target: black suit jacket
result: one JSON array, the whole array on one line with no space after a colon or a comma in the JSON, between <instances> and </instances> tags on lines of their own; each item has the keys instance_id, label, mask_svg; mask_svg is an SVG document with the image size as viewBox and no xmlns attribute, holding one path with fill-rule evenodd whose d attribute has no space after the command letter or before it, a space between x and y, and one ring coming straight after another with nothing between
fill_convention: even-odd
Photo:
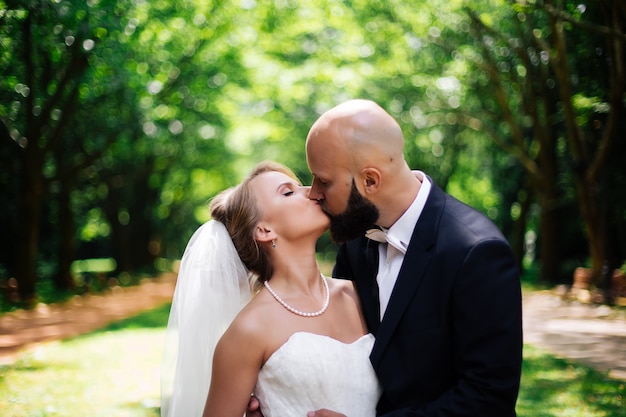
<instances>
[{"instance_id":1,"label":"black suit jacket","mask_svg":"<svg viewBox=\"0 0 626 417\"><path fill-rule=\"evenodd\" d=\"M481 213L448 195L432 182L432 188L414 231L382 322L379 318L379 305L376 278L378 263L377 243L363 236L340 246L333 276L355 280L369 330L377 337L370 358L383 388L383 394L378 405L378 414L389 416L441 416L514 417L521 373L522 347L521 293L517 262L507 242L495 225Z\"/></svg>"}]
</instances>

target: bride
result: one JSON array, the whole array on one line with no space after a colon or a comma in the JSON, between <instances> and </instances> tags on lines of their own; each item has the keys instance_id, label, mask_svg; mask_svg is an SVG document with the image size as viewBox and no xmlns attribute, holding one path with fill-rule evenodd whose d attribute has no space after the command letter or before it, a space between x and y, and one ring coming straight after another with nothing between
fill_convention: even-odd
<instances>
[{"instance_id":1,"label":"bride","mask_svg":"<svg viewBox=\"0 0 626 417\"><path fill-rule=\"evenodd\" d=\"M218 195L211 203L212 220L200 227L189 242L182 260L168 324L162 386L162 417L242 417L252 394L260 400L264 417L306 416L307 412L323 409L335 410L346 415L365 417L376 415L375 409L381 391L368 357L375 338L367 332L355 290L351 281L335 280L321 274L315 255L316 240L328 229L329 220L317 202L307 198L308 188L301 185L291 171L279 164L264 161L241 184Z\"/></svg>"}]
</instances>

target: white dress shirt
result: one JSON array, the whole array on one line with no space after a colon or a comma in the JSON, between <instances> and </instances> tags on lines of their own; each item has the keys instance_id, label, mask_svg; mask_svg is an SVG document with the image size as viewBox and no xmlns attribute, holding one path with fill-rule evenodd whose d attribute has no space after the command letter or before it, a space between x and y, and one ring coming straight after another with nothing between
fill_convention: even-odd
<instances>
[{"instance_id":1,"label":"white dress shirt","mask_svg":"<svg viewBox=\"0 0 626 417\"><path fill-rule=\"evenodd\" d=\"M380 243L378 247L379 253L379 264L377 278L379 290L380 316L381 322L385 312L393 289L403 262L405 253L411 238L414 229L424 207L431 188L431 183L423 172L418 171L414 171L418 176L422 178L422 184L415 199L406 211L389 229L382 229L387 235L387 240L393 243L388 244Z\"/></svg>"}]
</instances>

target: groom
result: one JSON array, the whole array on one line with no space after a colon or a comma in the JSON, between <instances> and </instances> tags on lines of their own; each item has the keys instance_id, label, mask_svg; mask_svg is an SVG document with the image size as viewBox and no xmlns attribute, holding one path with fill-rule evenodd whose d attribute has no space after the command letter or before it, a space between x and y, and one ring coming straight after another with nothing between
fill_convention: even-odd
<instances>
[{"instance_id":1,"label":"groom","mask_svg":"<svg viewBox=\"0 0 626 417\"><path fill-rule=\"evenodd\" d=\"M366 100L350 100L324 113L312 126L306 141L307 160L313 177L309 198L319 200L331 219L331 235L335 241L341 242L333 276L355 280L369 330L377 337L370 358L384 390L378 405L378 414L388 416L442 416L515 417L515 406L519 388L522 354L521 294L517 262L508 244L495 225L480 213L443 192L427 175L410 170L403 156L404 137L397 122L377 104ZM381 231L364 233L374 225L382 228L386 236ZM335 415L327 411L319 411L316 416ZM378 243L386 238L390 243Z\"/></svg>"}]
</instances>

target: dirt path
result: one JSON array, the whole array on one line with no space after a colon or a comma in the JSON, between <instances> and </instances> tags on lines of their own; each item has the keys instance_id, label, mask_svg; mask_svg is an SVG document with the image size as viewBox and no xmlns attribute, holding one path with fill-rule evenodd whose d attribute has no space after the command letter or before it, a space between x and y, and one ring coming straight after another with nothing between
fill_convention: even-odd
<instances>
[{"instance_id":1,"label":"dirt path","mask_svg":"<svg viewBox=\"0 0 626 417\"><path fill-rule=\"evenodd\" d=\"M626 309L612 309L608 306L587 304L574 301L565 300L553 292L547 291L534 293L524 298L524 335L525 343L544 348L556 356L579 362L606 373L613 378L626 380Z\"/></svg>"},{"instance_id":2,"label":"dirt path","mask_svg":"<svg viewBox=\"0 0 626 417\"><path fill-rule=\"evenodd\" d=\"M146 279L137 286L124 288L116 287L104 295L95 295L77 296L67 303L52 305L41 304L35 310L21 310L0 315L0 365L12 363L20 352L43 342L57 340L79 335L105 326L112 322L126 318L144 311L158 307L171 301L175 284L176 275L172 273L153 279Z\"/></svg>"}]
</instances>

